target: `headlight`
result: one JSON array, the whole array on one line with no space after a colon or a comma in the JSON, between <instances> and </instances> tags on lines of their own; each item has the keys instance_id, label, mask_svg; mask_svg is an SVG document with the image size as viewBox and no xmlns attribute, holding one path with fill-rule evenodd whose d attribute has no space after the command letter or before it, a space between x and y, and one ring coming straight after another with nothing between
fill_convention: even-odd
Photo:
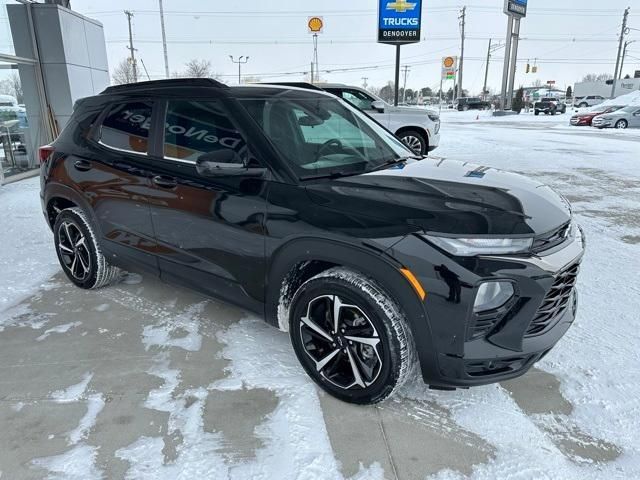
<instances>
[{"instance_id":1,"label":"headlight","mask_svg":"<svg viewBox=\"0 0 640 480\"><path fill-rule=\"evenodd\" d=\"M478 290L474 304L474 312L477 313L495 309L505 304L514 294L514 290L512 285L510 282L489 281L481 284Z\"/></svg>"},{"instance_id":2,"label":"headlight","mask_svg":"<svg viewBox=\"0 0 640 480\"><path fill-rule=\"evenodd\" d=\"M457 256L470 256L500 254L510 254L521 253L529 251L533 242L533 238L452 238L429 235L425 235L426 239L451 254Z\"/></svg>"},{"instance_id":3,"label":"headlight","mask_svg":"<svg viewBox=\"0 0 640 480\"><path fill-rule=\"evenodd\" d=\"M600 120L604 120L608 121L612 120L612 117L599 117Z\"/></svg>"},{"instance_id":4,"label":"headlight","mask_svg":"<svg viewBox=\"0 0 640 480\"><path fill-rule=\"evenodd\" d=\"M438 115L432 114L428 114L429 119L433 121L434 122L438 122L440 119Z\"/></svg>"}]
</instances>

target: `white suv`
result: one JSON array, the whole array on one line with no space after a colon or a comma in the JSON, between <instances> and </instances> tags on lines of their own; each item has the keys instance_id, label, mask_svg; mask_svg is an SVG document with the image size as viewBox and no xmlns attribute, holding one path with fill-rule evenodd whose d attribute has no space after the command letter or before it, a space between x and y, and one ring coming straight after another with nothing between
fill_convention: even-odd
<instances>
[{"instance_id":1,"label":"white suv","mask_svg":"<svg viewBox=\"0 0 640 480\"><path fill-rule=\"evenodd\" d=\"M595 95L587 96L574 97L573 106L575 107L584 108L594 106L599 104L605 101L605 99L603 96Z\"/></svg>"},{"instance_id":2,"label":"white suv","mask_svg":"<svg viewBox=\"0 0 640 480\"><path fill-rule=\"evenodd\" d=\"M424 155L438 147L440 138L439 132L440 128L440 119L437 112L415 107L396 107L391 105L364 89L359 87L339 84L320 84L316 86L349 102L372 117L391 131L406 144L416 152Z\"/></svg>"}]
</instances>

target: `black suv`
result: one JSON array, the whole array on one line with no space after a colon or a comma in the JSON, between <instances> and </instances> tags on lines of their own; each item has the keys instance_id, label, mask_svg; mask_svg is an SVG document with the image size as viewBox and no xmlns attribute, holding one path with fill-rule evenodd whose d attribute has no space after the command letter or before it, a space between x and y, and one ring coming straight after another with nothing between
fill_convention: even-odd
<instances>
[{"instance_id":1,"label":"black suv","mask_svg":"<svg viewBox=\"0 0 640 480\"><path fill-rule=\"evenodd\" d=\"M187 286L254 311L289 334L301 365L320 386L342 400L364 404L383 400L407 379L418 363L425 383L443 389L485 384L521 375L552 348L574 321L576 309L576 278L583 251L583 235L572 219L569 204L547 187L518 175L456 161L419 158L392 134L353 106L327 93L281 86L228 87L209 79L181 79L111 87L99 95L78 101L69 123L54 144L40 149L43 212L53 231L58 258L67 277L80 288L99 288L118 278L118 268L143 269L169 282Z\"/></svg>"},{"instance_id":2,"label":"black suv","mask_svg":"<svg viewBox=\"0 0 640 480\"><path fill-rule=\"evenodd\" d=\"M459 111L476 110L489 110L491 107L491 103L483 100L478 97L461 97L457 99L457 108Z\"/></svg>"}]
</instances>

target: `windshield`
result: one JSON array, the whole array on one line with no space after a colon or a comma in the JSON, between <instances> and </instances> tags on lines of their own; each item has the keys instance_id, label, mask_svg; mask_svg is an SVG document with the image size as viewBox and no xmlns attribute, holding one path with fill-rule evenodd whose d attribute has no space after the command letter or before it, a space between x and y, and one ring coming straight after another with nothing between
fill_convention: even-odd
<instances>
[{"instance_id":1,"label":"windshield","mask_svg":"<svg viewBox=\"0 0 640 480\"><path fill-rule=\"evenodd\" d=\"M627 106L621 110L622 112L629 113L633 113L640 109L640 106L636 105L637 106Z\"/></svg>"},{"instance_id":2,"label":"windshield","mask_svg":"<svg viewBox=\"0 0 640 480\"><path fill-rule=\"evenodd\" d=\"M265 98L244 98L238 100L258 124L300 178L321 175L359 174L376 168L388 162L414 155L404 144L360 111L337 99L321 96L313 96L287 95L288 92Z\"/></svg>"}]
</instances>

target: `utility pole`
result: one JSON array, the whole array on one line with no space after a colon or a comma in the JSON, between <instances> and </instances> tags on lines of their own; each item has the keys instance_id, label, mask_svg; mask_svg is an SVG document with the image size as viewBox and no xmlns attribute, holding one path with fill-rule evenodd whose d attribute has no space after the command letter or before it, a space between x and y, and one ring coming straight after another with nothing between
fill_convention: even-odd
<instances>
[{"instance_id":1,"label":"utility pole","mask_svg":"<svg viewBox=\"0 0 640 480\"><path fill-rule=\"evenodd\" d=\"M463 97L463 73L464 57L465 35L466 13L466 6L464 6L461 11L459 18L460 22L461 42L461 51L459 64L458 81L458 90L457 97Z\"/></svg>"},{"instance_id":2,"label":"utility pole","mask_svg":"<svg viewBox=\"0 0 640 480\"><path fill-rule=\"evenodd\" d=\"M625 36L629 31L627 27L627 23L630 7L627 7L624 12L623 19L619 41L619 45L616 60L616 64L611 94L611 98L615 98L616 86L620 67L621 55L622 50Z\"/></svg>"},{"instance_id":3,"label":"utility pole","mask_svg":"<svg viewBox=\"0 0 640 480\"><path fill-rule=\"evenodd\" d=\"M411 68L407 65L406 65L402 67L404 71L404 75L403 92L403 103L406 103L406 86L408 73L410 69Z\"/></svg>"},{"instance_id":4,"label":"utility pole","mask_svg":"<svg viewBox=\"0 0 640 480\"><path fill-rule=\"evenodd\" d=\"M249 57L240 56L237 61L233 59L235 58L231 55L229 55L230 59L231 59L232 63L238 64L238 85L242 84L241 83L241 65L247 63L249 59Z\"/></svg>"},{"instance_id":5,"label":"utility pole","mask_svg":"<svg viewBox=\"0 0 640 480\"><path fill-rule=\"evenodd\" d=\"M130 57L129 59L132 65L133 73L133 77L134 83L138 83L137 65L135 57L135 49L133 45L132 23L133 12L126 10L124 12L127 17L128 22L129 40L129 47L127 47L130 51Z\"/></svg>"},{"instance_id":6,"label":"utility pole","mask_svg":"<svg viewBox=\"0 0 640 480\"><path fill-rule=\"evenodd\" d=\"M366 89L367 89L368 83L367 85L368 77L361 77L361 78L363 81L363 88Z\"/></svg>"},{"instance_id":7,"label":"utility pole","mask_svg":"<svg viewBox=\"0 0 640 480\"><path fill-rule=\"evenodd\" d=\"M486 62L485 74L483 88L483 99L487 100L486 99L487 91L487 85L489 69L491 54L492 39L489 39Z\"/></svg>"},{"instance_id":8,"label":"utility pole","mask_svg":"<svg viewBox=\"0 0 640 480\"><path fill-rule=\"evenodd\" d=\"M164 16L163 4L163 0L159 0L159 6L161 26L162 39L164 56L165 74L166 78L170 77L167 45L165 25Z\"/></svg>"},{"instance_id":9,"label":"utility pole","mask_svg":"<svg viewBox=\"0 0 640 480\"><path fill-rule=\"evenodd\" d=\"M627 51L628 44L629 45L636 42L636 40L632 40L630 41L626 41L624 45L621 62L619 76L618 78L621 79L623 74L623 69Z\"/></svg>"}]
</instances>

